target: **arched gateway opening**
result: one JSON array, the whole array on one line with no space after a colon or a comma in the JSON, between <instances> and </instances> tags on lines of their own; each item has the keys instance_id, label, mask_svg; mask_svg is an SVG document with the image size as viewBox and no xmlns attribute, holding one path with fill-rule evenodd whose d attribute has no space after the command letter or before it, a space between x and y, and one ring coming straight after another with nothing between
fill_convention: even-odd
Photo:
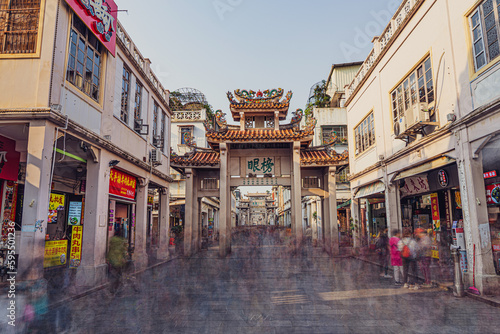
<instances>
[{"instance_id":1,"label":"arched gateway opening","mask_svg":"<svg viewBox=\"0 0 500 334\"><path fill-rule=\"evenodd\" d=\"M301 108L294 112L290 124L279 124L286 119L292 94L291 90L283 98L283 90L279 88L262 92L239 90L227 93L233 118L240 125L228 125L222 112L217 111L213 121L205 121L207 141L211 148L200 148L191 144L192 151L181 156L171 155L171 167L186 175L186 195L184 237L184 255L189 256L200 250L202 239L200 200L204 197L219 197L220 203L218 232L219 238L219 256L224 257L231 252L231 230L232 226L231 199L231 189L241 186L275 186L290 190L290 220L292 235L298 241L303 240L305 229L302 218L301 198L305 196L318 196L321 200L323 217L320 224L322 246L330 255L338 254L339 250L335 173L349 164L347 151L339 155L331 148L336 141L335 133L327 145L311 147L316 120L311 114L304 116ZM300 123L305 116L305 126L301 128ZM188 136L186 143L193 143Z\"/></svg>"}]
</instances>

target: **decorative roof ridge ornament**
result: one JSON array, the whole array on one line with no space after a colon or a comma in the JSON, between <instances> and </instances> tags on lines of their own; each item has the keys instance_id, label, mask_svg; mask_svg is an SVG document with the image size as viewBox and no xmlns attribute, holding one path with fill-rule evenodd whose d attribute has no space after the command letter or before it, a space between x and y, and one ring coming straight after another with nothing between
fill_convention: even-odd
<instances>
[{"instance_id":1,"label":"decorative roof ridge ornament","mask_svg":"<svg viewBox=\"0 0 500 334\"><path fill-rule=\"evenodd\" d=\"M315 127L317 123L317 119L312 114L307 115L306 118L306 125L304 129L305 132L314 132Z\"/></svg>"},{"instance_id":2,"label":"decorative roof ridge ornament","mask_svg":"<svg viewBox=\"0 0 500 334\"><path fill-rule=\"evenodd\" d=\"M268 89L264 91L243 90L237 89L234 91L234 95L230 91L226 93L230 104L236 105L255 104L260 104L271 103L283 105L289 104L290 101L293 95L292 91L289 91L286 95L284 99L280 100L283 96L284 91L281 87L277 89Z\"/></svg>"},{"instance_id":3,"label":"decorative roof ridge ornament","mask_svg":"<svg viewBox=\"0 0 500 334\"><path fill-rule=\"evenodd\" d=\"M196 143L194 137L190 132L186 132L183 134L184 144L190 147L196 147Z\"/></svg>"},{"instance_id":4,"label":"decorative roof ridge ornament","mask_svg":"<svg viewBox=\"0 0 500 334\"><path fill-rule=\"evenodd\" d=\"M221 130L227 130L227 127L226 114L221 111L223 110L217 110L215 114L215 120Z\"/></svg>"}]
</instances>

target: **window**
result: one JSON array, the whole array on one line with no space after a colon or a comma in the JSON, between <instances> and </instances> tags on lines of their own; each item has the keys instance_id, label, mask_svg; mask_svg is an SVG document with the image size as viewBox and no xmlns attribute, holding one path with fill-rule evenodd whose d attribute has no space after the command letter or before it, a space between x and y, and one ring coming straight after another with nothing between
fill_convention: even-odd
<instances>
[{"instance_id":1,"label":"window","mask_svg":"<svg viewBox=\"0 0 500 334\"><path fill-rule=\"evenodd\" d=\"M138 121L141 120L141 112L142 96L142 92L143 88L141 84L137 81L136 82L135 98L134 113L134 120Z\"/></svg>"},{"instance_id":2,"label":"window","mask_svg":"<svg viewBox=\"0 0 500 334\"><path fill-rule=\"evenodd\" d=\"M130 85L130 70L124 66L123 68L122 81L121 107L120 118L122 121L128 124L129 115L128 114L129 97Z\"/></svg>"},{"instance_id":3,"label":"window","mask_svg":"<svg viewBox=\"0 0 500 334\"><path fill-rule=\"evenodd\" d=\"M349 181L348 182L349 167L343 169L337 174L336 175L336 182L339 183L348 183Z\"/></svg>"},{"instance_id":4,"label":"window","mask_svg":"<svg viewBox=\"0 0 500 334\"><path fill-rule=\"evenodd\" d=\"M434 91L433 82L431 60L428 56L414 71L410 73L396 89L391 92L391 100L393 116L393 122L396 123L404 116L406 110L410 109L411 107L419 102L432 103L434 100Z\"/></svg>"},{"instance_id":5,"label":"window","mask_svg":"<svg viewBox=\"0 0 500 334\"><path fill-rule=\"evenodd\" d=\"M500 29L499 21L500 11L500 0L485 0L475 9L469 17L469 23L471 32L472 44L472 48L474 59L474 65L476 71L480 69L500 55L500 50L498 36Z\"/></svg>"},{"instance_id":6,"label":"window","mask_svg":"<svg viewBox=\"0 0 500 334\"><path fill-rule=\"evenodd\" d=\"M102 49L102 45L93 34L76 15L73 15L73 20L70 36L70 42L68 58L67 80L93 99L97 102L99 99L100 77L102 60L101 55Z\"/></svg>"},{"instance_id":7,"label":"window","mask_svg":"<svg viewBox=\"0 0 500 334\"><path fill-rule=\"evenodd\" d=\"M161 117L161 129L160 133L161 139L163 141L165 137L166 124L166 117L165 113L162 112ZM163 153L164 151L164 146L162 142L162 151Z\"/></svg>"},{"instance_id":8,"label":"window","mask_svg":"<svg viewBox=\"0 0 500 334\"><path fill-rule=\"evenodd\" d=\"M153 141L158 134L158 113L159 107L157 103L155 102L154 101L153 116L153 131L152 129Z\"/></svg>"},{"instance_id":9,"label":"window","mask_svg":"<svg viewBox=\"0 0 500 334\"><path fill-rule=\"evenodd\" d=\"M38 33L40 13L40 6L41 0L0 0L0 54L24 54L35 53L37 49Z\"/></svg>"},{"instance_id":10,"label":"window","mask_svg":"<svg viewBox=\"0 0 500 334\"><path fill-rule=\"evenodd\" d=\"M180 129L181 141L180 141L182 145L186 145L185 134L188 133L191 135L192 135L192 128L190 127L180 127Z\"/></svg>"},{"instance_id":11,"label":"window","mask_svg":"<svg viewBox=\"0 0 500 334\"><path fill-rule=\"evenodd\" d=\"M322 145L325 145L329 143L331 136L332 132L336 132L338 138L337 143L347 143L347 126L339 125L337 126L328 126L322 127Z\"/></svg>"},{"instance_id":12,"label":"window","mask_svg":"<svg viewBox=\"0 0 500 334\"><path fill-rule=\"evenodd\" d=\"M372 111L354 130L356 149L356 155L357 155L365 151L373 145L375 144L374 118Z\"/></svg>"}]
</instances>

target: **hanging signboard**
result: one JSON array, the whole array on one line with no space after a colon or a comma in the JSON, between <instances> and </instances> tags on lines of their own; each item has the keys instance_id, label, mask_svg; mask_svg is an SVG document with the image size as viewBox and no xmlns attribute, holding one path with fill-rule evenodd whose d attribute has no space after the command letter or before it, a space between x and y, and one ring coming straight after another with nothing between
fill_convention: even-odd
<instances>
[{"instance_id":1,"label":"hanging signboard","mask_svg":"<svg viewBox=\"0 0 500 334\"><path fill-rule=\"evenodd\" d=\"M424 176L414 176L405 178L405 185L401 189L403 196L413 195L428 192L430 191L427 175L422 175Z\"/></svg>"},{"instance_id":2,"label":"hanging signboard","mask_svg":"<svg viewBox=\"0 0 500 334\"><path fill-rule=\"evenodd\" d=\"M114 57L115 56L117 23L117 14L118 8L113 0L65 0L68 4L89 29L102 43Z\"/></svg>"},{"instance_id":3,"label":"hanging signboard","mask_svg":"<svg viewBox=\"0 0 500 334\"><path fill-rule=\"evenodd\" d=\"M80 265L81 261L82 240L83 238L83 226L74 226L72 229L71 239L70 256L70 260L69 267L72 268L76 268Z\"/></svg>"},{"instance_id":4,"label":"hanging signboard","mask_svg":"<svg viewBox=\"0 0 500 334\"><path fill-rule=\"evenodd\" d=\"M133 200L135 199L136 185L136 178L130 175L120 171L116 169L111 169L110 174L109 192L110 194Z\"/></svg>"},{"instance_id":5,"label":"hanging signboard","mask_svg":"<svg viewBox=\"0 0 500 334\"><path fill-rule=\"evenodd\" d=\"M18 181L18 176L20 157L20 153L15 151L15 147L16 143L15 141L2 136L0 136L0 179L12 181Z\"/></svg>"},{"instance_id":6,"label":"hanging signboard","mask_svg":"<svg viewBox=\"0 0 500 334\"><path fill-rule=\"evenodd\" d=\"M433 230L436 231L440 231L440 216L439 211L438 194L436 193L432 193L431 196L431 208L433 224Z\"/></svg>"},{"instance_id":7,"label":"hanging signboard","mask_svg":"<svg viewBox=\"0 0 500 334\"><path fill-rule=\"evenodd\" d=\"M57 216L58 210L63 210L65 206L65 195L61 194L50 193L49 209L48 222L49 223L57 223Z\"/></svg>"},{"instance_id":8,"label":"hanging signboard","mask_svg":"<svg viewBox=\"0 0 500 334\"><path fill-rule=\"evenodd\" d=\"M486 192L487 204L490 205L496 205L500 204L500 183L495 183L486 186Z\"/></svg>"},{"instance_id":9,"label":"hanging signboard","mask_svg":"<svg viewBox=\"0 0 500 334\"><path fill-rule=\"evenodd\" d=\"M69 202L68 217L68 224L71 225L81 225L82 207L82 202L76 202L71 201Z\"/></svg>"},{"instance_id":10,"label":"hanging signboard","mask_svg":"<svg viewBox=\"0 0 500 334\"><path fill-rule=\"evenodd\" d=\"M58 240L56 241L46 241L45 244L44 258L43 267L45 268L57 266L65 265L67 260L67 250L68 240Z\"/></svg>"},{"instance_id":11,"label":"hanging signboard","mask_svg":"<svg viewBox=\"0 0 500 334\"><path fill-rule=\"evenodd\" d=\"M246 174L262 175L265 174L274 174L275 161L274 157L259 157L257 158L247 158L246 163L247 168L246 169Z\"/></svg>"},{"instance_id":12,"label":"hanging signboard","mask_svg":"<svg viewBox=\"0 0 500 334\"><path fill-rule=\"evenodd\" d=\"M491 171L483 173L483 175L485 179L494 177L498 177L497 176L496 170L492 170L494 171Z\"/></svg>"}]
</instances>

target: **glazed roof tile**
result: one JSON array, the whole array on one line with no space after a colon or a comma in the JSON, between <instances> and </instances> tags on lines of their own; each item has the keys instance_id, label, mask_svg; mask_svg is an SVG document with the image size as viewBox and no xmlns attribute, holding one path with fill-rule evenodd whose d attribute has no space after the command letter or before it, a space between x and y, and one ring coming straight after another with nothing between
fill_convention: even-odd
<instances>
[{"instance_id":1,"label":"glazed roof tile","mask_svg":"<svg viewBox=\"0 0 500 334\"><path fill-rule=\"evenodd\" d=\"M229 130L225 132L207 132L207 139L210 141L224 141L226 140L233 141L276 140L299 140L306 137L313 135L315 133L312 131L295 131L292 129L282 129L278 130L262 129L257 129L253 130Z\"/></svg>"},{"instance_id":2,"label":"glazed roof tile","mask_svg":"<svg viewBox=\"0 0 500 334\"><path fill-rule=\"evenodd\" d=\"M334 152L329 153L324 150L306 150L300 152L301 163L306 165L315 164L322 165L337 164L341 162L348 162L348 152L346 151L341 154Z\"/></svg>"},{"instance_id":3,"label":"glazed roof tile","mask_svg":"<svg viewBox=\"0 0 500 334\"><path fill-rule=\"evenodd\" d=\"M182 156L177 156L175 155L171 156L171 164L177 166L215 166L219 164L220 160L219 153L215 152L199 152L195 151L190 154Z\"/></svg>"}]
</instances>

